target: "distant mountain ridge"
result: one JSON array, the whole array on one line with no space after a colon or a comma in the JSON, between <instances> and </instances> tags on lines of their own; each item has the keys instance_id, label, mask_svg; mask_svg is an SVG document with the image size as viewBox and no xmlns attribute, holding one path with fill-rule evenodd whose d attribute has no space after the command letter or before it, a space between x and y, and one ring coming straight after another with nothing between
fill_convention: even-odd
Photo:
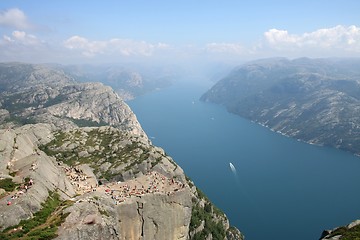
<instances>
[{"instance_id":1,"label":"distant mountain ridge","mask_svg":"<svg viewBox=\"0 0 360 240\"><path fill-rule=\"evenodd\" d=\"M315 144L335 147L360 155L360 59L316 59L302 58L291 60L283 58L274 58L255 61L237 67L227 76L218 82L202 96L200 100L224 105L229 111L268 127L273 130L300 140Z\"/></svg>"},{"instance_id":2,"label":"distant mountain ridge","mask_svg":"<svg viewBox=\"0 0 360 240\"><path fill-rule=\"evenodd\" d=\"M170 67L157 67L151 68L151 70L141 66L137 67L122 65L108 64L110 65L57 65L57 67L79 82L100 82L111 87L125 100L129 100L146 93L152 91L170 86L173 82L177 75L176 70Z\"/></svg>"}]
</instances>

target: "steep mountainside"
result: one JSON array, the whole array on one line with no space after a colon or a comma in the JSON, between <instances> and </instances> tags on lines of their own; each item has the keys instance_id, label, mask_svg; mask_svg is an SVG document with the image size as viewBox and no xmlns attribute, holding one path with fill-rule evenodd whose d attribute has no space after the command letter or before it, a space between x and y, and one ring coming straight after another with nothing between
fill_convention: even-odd
<instances>
[{"instance_id":1,"label":"steep mountainside","mask_svg":"<svg viewBox=\"0 0 360 240\"><path fill-rule=\"evenodd\" d=\"M153 146L143 131L134 114L112 89L98 83L77 83L69 76L60 70L44 66L15 63L0 64L0 231L0 239L70 239L224 239L243 239L242 235L236 228L230 227L226 216L220 211L186 178L182 169L160 148Z\"/></svg>"},{"instance_id":2,"label":"steep mountainside","mask_svg":"<svg viewBox=\"0 0 360 240\"><path fill-rule=\"evenodd\" d=\"M175 70L168 67L159 68L159 67L149 70L143 67L139 66L135 68L128 66L104 65L100 66L84 65L71 65L67 66L57 66L58 68L63 70L79 82L101 82L106 85L110 86L125 100L133 99L135 97L160 88L164 88L170 86L173 80L176 76Z\"/></svg>"},{"instance_id":3,"label":"steep mountainside","mask_svg":"<svg viewBox=\"0 0 360 240\"><path fill-rule=\"evenodd\" d=\"M202 96L200 100L221 104L227 107L229 111L266 126L277 132L311 143L335 147L360 154L360 59L309 59L305 58L290 60L280 58L278 59L268 59L252 62L241 66L232 71L229 75L221 80Z\"/></svg>"}]
</instances>

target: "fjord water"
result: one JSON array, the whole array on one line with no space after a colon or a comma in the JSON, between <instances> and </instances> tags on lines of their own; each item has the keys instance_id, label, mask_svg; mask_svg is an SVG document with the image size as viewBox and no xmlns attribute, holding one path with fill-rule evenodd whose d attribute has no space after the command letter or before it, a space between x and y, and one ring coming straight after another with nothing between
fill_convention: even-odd
<instances>
[{"instance_id":1,"label":"fjord water","mask_svg":"<svg viewBox=\"0 0 360 240\"><path fill-rule=\"evenodd\" d=\"M199 97L212 85L208 82L189 82L174 85L169 88L151 93L128 102L146 132L154 144L163 148L183 168L185 172L210 199L227 214L231 223L240 229L248 240L304 240L319 239L323 230L346 224L360 217L360 159L349 153L334 149L309 145L273 132L266 128L235 115L229 113L221 106L198 101ZM230 167L230 161L236 169L234 172Z\"/></svg>"}]
</instances>

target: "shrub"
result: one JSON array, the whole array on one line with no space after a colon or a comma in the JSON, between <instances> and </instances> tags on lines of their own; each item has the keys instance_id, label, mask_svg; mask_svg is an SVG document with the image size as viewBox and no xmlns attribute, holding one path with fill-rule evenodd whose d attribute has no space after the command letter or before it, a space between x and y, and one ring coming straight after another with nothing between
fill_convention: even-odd
<instances>
[{"instance_id":1,"label":"shrub","mask_svg":"<svg viewBox=\"0 0 360 240\"><path fill-rule=\"evenodd\" d=\"M52 192L47 199L42 205L42 209L36 213L32 219L25 220L21 220L19 224L15 226L10 227L6 229L0 233L0 239L30 239L38 240L45 239L52 239L56 237L56 232L59 225L64 221L68 214L63 214L63 209L72 204L72 202L68 201L61 202L57 193ZM15 232L11 232L15 228L21 228L22 229Z\"/></svg>"},{"instance_id":2,"label":"shrub","mask_svg":"<svg viewBox=\"0 0 360 240\"><path fill-rule=\"evenodd\" d=\"M10 192L14 190L15 190L15 188L19 185L15 183L9 178L5 178L7 179L1 179L0 182L0 188L4 189L5 191Z\"/></svg>"}]
</instances>

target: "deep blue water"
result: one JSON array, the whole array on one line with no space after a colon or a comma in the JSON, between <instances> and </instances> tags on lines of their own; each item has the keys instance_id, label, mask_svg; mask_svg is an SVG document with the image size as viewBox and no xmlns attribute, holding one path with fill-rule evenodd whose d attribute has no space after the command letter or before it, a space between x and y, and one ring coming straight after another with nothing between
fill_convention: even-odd
<instances>
[{"instance_id":1,"label":"deep blue water","mask_svg":"<svg viewBox=\"0 0 360 240\"><path fill-rule=\"evenodd\" d=\"M151 93L128 102L146 132L154 144L163 148L183 168L185 172L229 218L231 223L240 229L245 235L247 240L318 240L323 230L346 224L360 217L360 159L349 153L334 149L309 145L273 132L259 125L227 112L225 108L214 104L199 102L199 98L212 84L187 81L163 90ZM230 161L237 168L236 175L232 172L229 166Z\"/></svg>"}]
</instances>

